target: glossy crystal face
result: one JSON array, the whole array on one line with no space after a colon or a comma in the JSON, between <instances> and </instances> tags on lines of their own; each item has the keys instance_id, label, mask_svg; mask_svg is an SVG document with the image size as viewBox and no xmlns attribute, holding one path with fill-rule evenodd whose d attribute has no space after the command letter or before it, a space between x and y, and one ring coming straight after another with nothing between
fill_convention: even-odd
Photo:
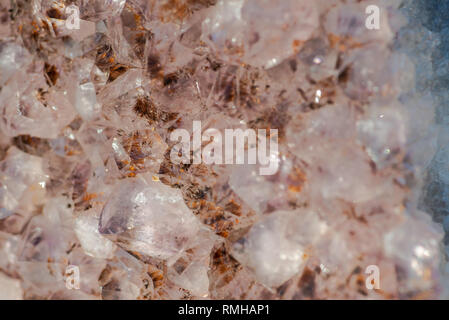
<instances>
[{"instance_id":1,"label":"glossy crystal face","mask_svg":"<svg viewBox=\"0 0 449 320\"><path fill-rule=\"evenodd\" d=\"M417 0L74 0L0 0L0 299L425 299L448 298L446 245L449 226L449 97L448 93L449 1Z\"/></svg>"}]
</instances>

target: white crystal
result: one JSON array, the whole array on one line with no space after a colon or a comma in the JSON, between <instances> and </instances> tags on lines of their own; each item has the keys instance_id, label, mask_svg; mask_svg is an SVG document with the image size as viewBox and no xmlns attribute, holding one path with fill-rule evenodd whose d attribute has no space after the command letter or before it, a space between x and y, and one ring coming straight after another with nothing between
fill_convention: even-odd
<instances>
[{"instance_id":1,"label":"white crystal","mask_svg":"<svg viewBox=\"0 0 449 320\"><path fill-rule=\"evenodd\" d=\"M130 249L138 251L151 256L172 261L191 245L195 237L201 229L201 225L185 204L180 191L169 187L159 182L140 177L123 180L117 185L102 211L100 221L100 234L116 234L127 240L126 246Z\"/></svg>"},{"instance_id":2,"label":"white crystal","mask_svg":"<svg viewBox=\"0 0 449 320\"><path fill-rule=\"evenodd\" d=\"M35 194L39 190L45 188L47 177L43 171L43 164L41 158L27 154L12 146L8 151L7 156L0 164L0 218L3 218L13 213L15 209L17 209L20 203L20 200L27 190ZM38 199L31 199L34 200L38 201Z\"/></svg>"},{"instance_id":3,"label":"white crystal","mask_svg":"<svg viewBox=\"0 0 449 320\"><path fill-rule=\"evenodd\" d=\"M243 264L247 266L253 270L258 281L268 286L273 287L280 285L299 272L306 262L307 258L307 247L315 243L327 229L325 223L321 221L315 213L301 210L295 211L276 211L263 218L253 226L247 236L234 245L233 255Z\"/></svg>"},{"instance_id":4,"label":"white crystal","mask_svg":"<svg viewBox=\"0 0 449 320\"><path fill-rule=\"evenodd\" d=\"M440 260L439 259L440 251L439 244L442 238L442 228L429 221L425 222L426 219L422 219L411 218L385 235L385 252L387 256L394 259L407 280L402 285L402 290L404 293L416 290L427 290L432 289L433 284L431 280L433 275L438 272Z\"/></svg>"},{"instance_id":5,"label":"white crystal","mask_svg":"<svg viewBox=\"0 0 449 320\"><path fill-rule=\"evenodd\" d=\"M21 287L21 281L18 279L9 278L2 273L0 271L0 300L22 300L23 298L23 290Z\"/></svg>"},{"instance_id":6,"label":"white crystal","mask_svg":"<svg viewBox=\"0 0 449 320\"><path fill-rule=\"evenodd\" d=\"M242 62L257 66L268 68L275 66L294 53L301 41L307 40L318 26L318 13L313 2L301 0L277 0L273 1L263 0L241 0L225 1L221 0L213 7L209 11L203 23L203 39L210 42L222 55L235 56L234 60L238 61L240 56Z\"/></svg>"},{"instance_id":7,"label":"white crystal","mask_svg":"<svg viewBox=\"0 0 449 320\"><path fill-rule=\"evenodd\" d=\"M91 209L83 212L75 218L75 226L74 230L86 254L93 256L93 257L105 259L112 258L116 249L116 245L111 241L100 234L98 230L99 220L100 215L95 209Z\"/></svg>"}]
</instances>

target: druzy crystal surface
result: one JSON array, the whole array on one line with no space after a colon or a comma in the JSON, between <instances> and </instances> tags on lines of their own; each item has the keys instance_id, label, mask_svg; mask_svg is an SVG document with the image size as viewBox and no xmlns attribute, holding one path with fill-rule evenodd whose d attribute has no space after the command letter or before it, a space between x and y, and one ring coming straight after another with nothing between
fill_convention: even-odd
<instances>
[{"instance_id":1,"label":"druzy crystal surface","mask_svg":"<svg viewBox=\"0 0 449 320\"><path fill-rule=\"evenodd\" d=\"M0 299L432 299L449 297L447 250L449 226L448 36L448 1L394 0L35 0L0 0ZM174 162L172 156L178 149L170 134L182 129L191 137L212 130L223 133L229 129L277 130L278 149L268 155L278 168L273 175L260 174L260 164L240 163ZM367 27L367 6L378 8L378 28ZM369 279L373 266L379 273L378 283ZM202 139L198 144L204 148L212 141Z\"/></svg>"}]
</instances>

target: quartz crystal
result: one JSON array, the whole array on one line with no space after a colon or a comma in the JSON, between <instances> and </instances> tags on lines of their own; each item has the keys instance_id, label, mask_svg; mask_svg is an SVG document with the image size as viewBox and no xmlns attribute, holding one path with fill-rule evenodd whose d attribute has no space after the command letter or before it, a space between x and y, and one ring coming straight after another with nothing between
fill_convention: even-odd
<instances>
[{"instance_id":1,"label":"quartz crystal","mask_svg":"<svg viewBox=\"0 0 449 320\"><path fill-rule=\"evenodd\" d=\"M448 92L449 0L16 0L0 0L0 299L449 299L449 97ZM247 133L247 138L232 140L232 154L229 158L226 138L229 131ZM379 26L369 26L369 8L379 8ZM265 151L264 162L249 162L251 151ZM379 280L366 281L373 269L379 271ZM224 161L205 161L225 154ZM189 161L175 161L175 155ZM268 173L266 163L275 169Z\"/></svg>"},{"instance_id":2,"label":"quartz crystal","mask_svg":"<svg viewBox=\"0 0 449 320\"><path fill-rule=\"evenodd\" d=\"M164 185L160 182L146 181L140 177L123 180L111 194L102 211L99 223L99 233L107 235L116 234L125 239L129 239L128 247L132 250L142 252L151 256L166 260L176 259L182 252L189 248L193 240L199 233L201 226L199 222L187 207L183 200L181 192Z\"/></svg>"}]
</instances>

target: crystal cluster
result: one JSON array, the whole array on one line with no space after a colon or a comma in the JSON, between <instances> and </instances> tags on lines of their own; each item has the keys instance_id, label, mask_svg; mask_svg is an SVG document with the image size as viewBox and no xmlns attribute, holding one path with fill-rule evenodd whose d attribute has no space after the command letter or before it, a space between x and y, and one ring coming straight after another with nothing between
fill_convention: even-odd
<instances>
[{"instance_id":1,"label":"crystal cluster","mask_svg":"<svg viewBox=\"0 0 449 320\"><path fill-rule=\"evenodd\" d=\"M440 44L426 25L406 22L416 18L418 1L353 0L0 0L0 299L382 299L439 298L448 296L444 228L449 229L444 213L448 211L448 138L441 126L447 123L447 117L435 124L435 109L446 89L427 89L432 78L445 76L432 69L432 54ZM259 164L174 163L169 156L176 143L169 138L174 129L185 129L193 136L193 121L201 121L203 132L208 129L278 129L280 150L273 155L279 167L275 175L259 175ZM379 7L379 30L368 29L366 7L372 5ZM375 290L367 286L365 269L375 265L381 274ZM436 114L448 114L440 106ZM79 18L79 25L74 28L72 22Z\"/></svg>"}]
</instances>

